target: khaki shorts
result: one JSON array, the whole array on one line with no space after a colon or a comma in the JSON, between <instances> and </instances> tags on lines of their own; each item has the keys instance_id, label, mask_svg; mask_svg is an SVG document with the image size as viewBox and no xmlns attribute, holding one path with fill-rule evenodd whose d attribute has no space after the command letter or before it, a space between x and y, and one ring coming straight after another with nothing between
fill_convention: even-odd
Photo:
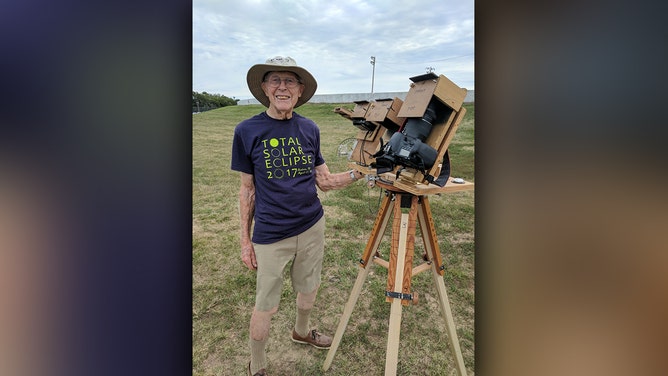
<instances>
[{"instance_id":1,"label":"khaki shorts","mask_svg":"<svg viewBox=\"0 0 668 376\"><path fill-rule=\"evenodd\" d=\"M300 293L309 293L315 290L321 284L321 274L324 251L324 240L325 220L323 216L317 223L307 230L300 234L271 244L254 244L257 263L257 280L255 308L259 311L268 311L279 305L282 291L284 270L288 263L292 261L290 272L293 290Z\"/></svg>"}]
</instances>

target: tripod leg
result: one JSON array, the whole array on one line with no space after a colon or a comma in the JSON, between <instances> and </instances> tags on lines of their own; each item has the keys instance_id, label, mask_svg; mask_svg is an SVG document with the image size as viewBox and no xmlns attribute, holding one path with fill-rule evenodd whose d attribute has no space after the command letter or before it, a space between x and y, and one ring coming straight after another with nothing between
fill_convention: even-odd
<instances>
[{"instance_id":1,"label":"tripod leg","mask_svg":"<svg viewBox=\"0 0 668 376\"><path fill-rule=\"evenodd\" d=\"M392 273L394 273L394 284L388 283L388 292L408 292L410 285L411 269L414 241L417 199L415 196L407 196L410 200L403 203L398 201L396 203L394 220L393 225L392 256L390 265L395 267L388 273L388 278L392 279ZM397 368L401 322L403 300L395 297L391 299L390 318L388 330L388 337L385 370L385 375L388 376L396 375ZM401 207L410 207L409 213L401 213ZM395 237L397 231L399 237Z\"/></svg>"},{"instance_id":2,"label":"tripod leg","mask_svg":"<svg viewBox=\"0 0 668 376\"><path fill-rule=\"evenodd\" d=\"M391 198L388 194L383 201L375 222L372 232L360 262L362 269L359 270L356 281L344 309L343 315L340 319L333 341L323 365L323 371L327 371L330 367L354 308L361 292L364 283L370 271L372 263L370 260L372 255L376 253L389 218L392 213Z\"/></svg>"},{"instance_id":3,"label":"tripod leg","mask_svg":"<svg viewBox=\"0 0 668 376\"><path fill-rule=\"evenodd\" d=\"M388 329L388 338L385 369L385 376L392 376L396 375L397 369L399 344L400 340L401 319L402 315L402 304L400 299L394 299L391 304L390 313L390 319Z\"/></svg>"},{"instance_id":4,"label":"tripod leg","mask_svg":"<svg viewBox=\"0 0 668 376\"><path fill-rule=\"evenodd\" d=\"M432 264L432 273L439 297L439 301L446 324L446 329L448 336L450 348L455 359L457 371L459 376L465 376L467 373L463 358L459 344L456 328L451 310L443 277L439 273L436 268L435 264Z\"/></svg>"},{"instance_id":5,"label":"tripod leg","mask_svg":"<svg viewBox=\"0 0 668 376\"><path fill-rule=\"evenodd\" d=\"M385 231L388 222L391 216L393 209L392 203L394 196L393 194L387 194L383 200L380 207L371 233L361 259L360 260L360 264L363 268L366 266L377 251Z\"/></svg>"},{"instance_id":6,"label":"tripod leg","mask_svg":"<svg viewBox=\"0 0 668 376\"><path fill-rule=\"evenodd\" d=\"M467 374L456 331L456 328L451 310L443 277L444 271L440 251L436 237L436 233L431 212L428 198L425 196L422 201L418 215L418 219L422 234L426 252L432 262L431 267L434 281L439 297L439 303L446 325L446 329L449 341L449 346L455 360L457 372L459 376L465 376Z\"/></svg>"},{"instance_id":7,"label":"tripod leg","mask_svg":"<svg viewBox=\"0 0 668 376\"><path fill-rule=\"evenodd\" d=\"M363 285L369 273L372 263L368 263L364 268L359 270L356 281L354 285L339 322L333 341L323 365L323 371L327 371L331 365L334 357L342 338L355 305L361 293Z\"/></svg>"}]
</instances>

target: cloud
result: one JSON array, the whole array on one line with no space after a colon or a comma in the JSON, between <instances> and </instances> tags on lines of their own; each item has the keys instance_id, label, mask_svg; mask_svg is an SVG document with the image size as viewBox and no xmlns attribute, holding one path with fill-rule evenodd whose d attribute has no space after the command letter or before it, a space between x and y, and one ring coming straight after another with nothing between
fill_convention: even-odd
<instances>
[{"instance_id":1,"label":"cloud","mask_svg":"<svg viewBox=\"0 0 668 376\"><path fill-rule=\"evenodd\" d=\"M277 55L292 57L317 78L319 94L370 92L373 67L370 63L370 56L376 56L374 91L404 91L408 89L409 77L424 73L427 67L433 67L436 73L445 75L463 88L474 89L474 0L459 2L438 0L370 2L353 0L296 2L283 0L229 1L193 0L193 90L220 94L241 99L252 97L246 85L245 77L249 67Z\"/></svg>"}]
</instances>

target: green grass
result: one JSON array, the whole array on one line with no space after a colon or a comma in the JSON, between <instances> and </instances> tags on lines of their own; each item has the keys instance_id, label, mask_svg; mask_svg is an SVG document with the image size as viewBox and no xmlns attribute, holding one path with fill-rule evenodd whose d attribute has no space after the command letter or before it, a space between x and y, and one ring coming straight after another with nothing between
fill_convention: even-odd
<instances>
[{"instance_id":1,"label":"green grass","mask_svg":"<svg viewBox=\"0 0 668 376\"><path fill-rule=\"evenodd\" d=\"M248 325L254 302L255 274L241 263L238 236L238 203L239 173L230 170L230 154L233 129L239 122L264 110L257 106L232 106L193 115L193 241L192 250L193 284L192 320L193 338L193 375L243 375L250 356L248 348ZM294 294L286 277L279 312L274 316L268 346L269 372L273 375L382 375L384 367L390 304L385 302L384 292L387 281L387 269L373 265L330 369L324 374L321 367L328 352L293 344L288 337L294 323L295 313ZM357 264L372 229L379 205L381 192L378 188L369 189L361 181L345 189L319 193L326 212L326 249L322 277L323 281L311 320L312 324L332 337L359 270ZM469 191L429 196L440 248L446 268L444 278L468 374L474 373L474 193ZM419 293L420 303L403 308L398 375L455 375L454 361L447 344L447 336L431 275L424 272L412 278L412 290ZM357 129L347 120L332 111L339 106L352 108L352 104L306 104L296 111L314 120L320 126L323 154L331 172L347 170L348 160L336 154L340 142L357 134ZM474 181L474 105L465 105L467 112L450 146L452 176ZM389 228L378 251L385 255L389 254ZM422 255L422 241L416 241L415 254Z\"/></svg>"}]
</instances>

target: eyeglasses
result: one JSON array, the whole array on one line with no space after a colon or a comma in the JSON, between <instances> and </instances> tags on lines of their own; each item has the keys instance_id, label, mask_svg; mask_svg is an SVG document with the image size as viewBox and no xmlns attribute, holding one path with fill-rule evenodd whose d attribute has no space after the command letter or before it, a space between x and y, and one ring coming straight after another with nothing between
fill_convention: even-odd
<instances>
[{"instance_id":1,"label":"eyeglasses","mask_svg":"<svg viewBox=\"0 0 668 376\"><path fill-rule=\"evenodd\" d=\"M279 77L271 77L265 81L268 85L269 86L273 88L281 86L281 82L285 83L286 88L293 88L297 87L301 83L298 79L290 77L283 79Z\"/></svg>"}]
</instances>

